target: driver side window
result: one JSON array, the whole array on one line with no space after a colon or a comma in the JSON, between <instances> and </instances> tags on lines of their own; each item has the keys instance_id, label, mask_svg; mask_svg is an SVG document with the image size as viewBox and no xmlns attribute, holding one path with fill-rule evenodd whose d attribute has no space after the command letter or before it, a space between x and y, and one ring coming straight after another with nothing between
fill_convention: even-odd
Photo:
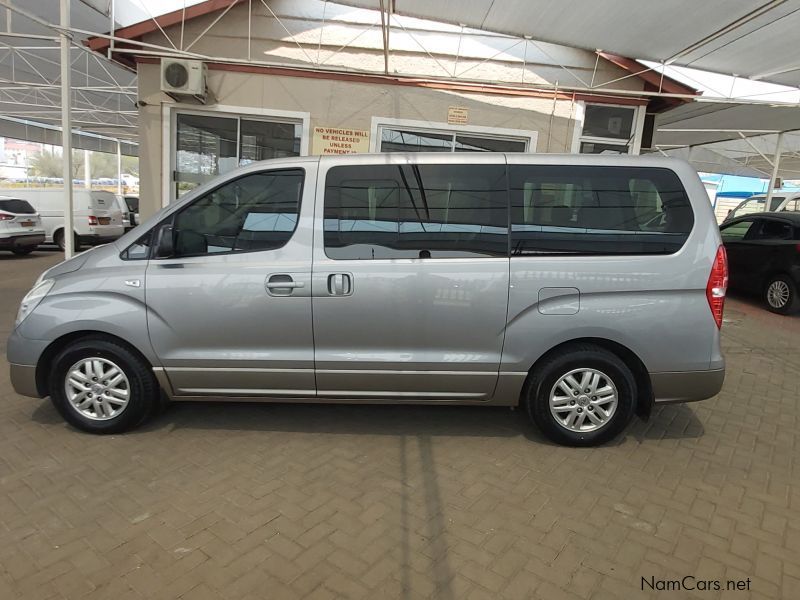
<instances>
[{"instance_id":1,"label":"driver side window","mask_svg":"<svg viewBox=\"0 0 800 600\"><path fill-rule=\"evenodd\" d=\"M271 250L279 248L286 244L291 237L297 225L304 175L302 168L254 173L229 182L200 198L176 215L174 223L174 256L179 257L238 252Z\"/></svg>"}]
</instances>

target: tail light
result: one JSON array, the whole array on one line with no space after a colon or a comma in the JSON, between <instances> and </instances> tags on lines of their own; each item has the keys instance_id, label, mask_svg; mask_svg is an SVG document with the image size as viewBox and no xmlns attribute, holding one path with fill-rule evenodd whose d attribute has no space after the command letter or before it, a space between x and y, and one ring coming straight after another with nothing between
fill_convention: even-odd
<instances>
[{"instance_id":1,"label":"tail light","mask_svg":"<svg viewBox=\"0 0 800 600\"><path fill-rule=\"evenodd\" d=\"M16 217L13 215L4 213L0 213L0 221L7 221L12 220Z\"/></svg>"},{"instance_id":2,"label":"tail light","mask_svg":"<svg viewBox=\"0 0 800 600\"><path fill-rule=\"evenodd\" d=\"M90 215L88 218L89 225L98 225L98 220L96 216Z\"/></svg>"},{"instance_id":3,"label":"tail light","mask_svg":"<svg viewBox=\"0 0 800 600\"><path fill-rule=\"evenodd\" d=\"M717 251L711 271L708 280L706 291L707 298L713 317L719 329L722 325L724 305L727 290L728 280L728 269L727 258L725 247L721 245Z\"/></svg>"}]
</instances>

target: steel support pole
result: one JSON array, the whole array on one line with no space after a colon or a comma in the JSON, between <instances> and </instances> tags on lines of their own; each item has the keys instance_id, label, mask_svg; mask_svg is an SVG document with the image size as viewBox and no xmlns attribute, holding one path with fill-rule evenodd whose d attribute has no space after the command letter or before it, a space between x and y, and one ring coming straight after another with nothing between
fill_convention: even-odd
<instances>
[{"instance_id":1,"label":"steel support pole","mask_svg":"<svg viewBox=\"0 0 800 600\"><path fill-rule=\"evenodd\" d=\"M773 192L779 170L783 137L783 132L780 132L777 137L775 153L773 161L773 169L769 184L764 207L764 212L769 211Z\"/></svg>"},{"instance_id":2,"label":"steel support pole","mask_svg":"<svg viewBox=\"0 0 800 600\"><path fill-rule=\"evenodd\" d=\"M85 149L84 150L84 187L87 189L91 189L91 180L92 176L91 174L90 151Z\"/></svg>"},{"instance_id":3,"label":"steel support pole","mask_svg":"<svg viewBox=\"0 0 800 600\"><path fill-rule=\"evenodd\" d=\"M116 140L117 174L117 194L122 194L123 192L121 176L122 174L122 162L121 147L121 143L119 139Z\"/></svg>"},{"instance_id":4,"label":"steel support pole","mask_svg":"<svg viewBox=\"0 0 800 600\"><path fill-rule=\"evenodd\" d=\"M70 0L60 0L60 61L61 83L61 112L63 173L65 197L64 230L65 258L70 259L74 253L73 198L72 169L72 142L71 135L72 131L71 114L71 77L70 40L68 33L70 26Z\"/></svg>"}]
</instances>

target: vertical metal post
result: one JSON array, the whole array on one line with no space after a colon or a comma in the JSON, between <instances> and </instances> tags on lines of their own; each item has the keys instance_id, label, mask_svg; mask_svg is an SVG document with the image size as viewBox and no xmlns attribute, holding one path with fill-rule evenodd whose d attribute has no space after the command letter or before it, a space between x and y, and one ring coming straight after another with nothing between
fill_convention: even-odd
<instances>
[{"instance_id":1,"label":"vertical metal post","mask_svg":"<svg viewBox=\"0 0 800 600\"><path fill-rule=\"evenodd\" d=\"M62 145L63 173L65 197L64 226L65 259L73 257L74 251L72 164L71 87L71 70L69 29L70 25L70 0L60 0L60 20L61 30L59 34L60 38L61 101L62 107L61 121L62 133Z\"/></svg>"},{"instance_id":2,"label":"vertical metal post","mask_svg":"<svg viewBox=\"0 0 800 600\"><path fill-rule=\"evenodd\" d=\"M92 176L91 174L90 151L85 149L84 150L84 187L87 189L91 189L91 180Z\"/></svg>"},{"instance_id":3,"label":"vertical metal post","mask_svg":"<svg viewBox=\"0 0 800 600\"><path fill-rule=\"evenodd\" d=\"M773 171L769 182L767 194L764 207L764 212L769 211L773 192L779 170L779 166L781 155L781 151L784 132L780 132L777 137L775 153L773 161Z\"/></svg>"},{"instance_id":4,"label":"vertical metal post","mask_svg":"<svg viewBox=\"0 0 800 600\"><path fill-rule=\"evenodd\" d=\"M121 147L121 143L118 138L116 141L117 165L117 194L123 194L121 175L122 177L122 162Z\"/></svg>"}]
</instances>

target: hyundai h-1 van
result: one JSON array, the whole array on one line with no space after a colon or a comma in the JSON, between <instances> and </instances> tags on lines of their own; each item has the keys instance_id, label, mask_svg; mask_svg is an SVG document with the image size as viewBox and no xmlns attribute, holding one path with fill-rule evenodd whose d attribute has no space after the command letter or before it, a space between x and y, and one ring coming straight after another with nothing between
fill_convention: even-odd
<instances>
[{"instance_id":1,"label":"hyundai h-1 van","mask_svg":"<svg viewBox=\"0 0 800 600\"><path fill-rule=\"evenodd\" d=\"M663 157L491 154L393 154L291 158L251 164L197 188L116 241L77 256L44 272L22 301L8 348L12 382L18 394L50 398L66 422L93 433L119 433L143 422L162 399L306 402L452 404L520 406L548 438L567 445L596 445L619 434L635 414L648 415L654 404L700 400L719 393L725 373L719 338L727 283L726 255L708 198L697 173L686 163Z\"/></svg>"}]
</instances>

